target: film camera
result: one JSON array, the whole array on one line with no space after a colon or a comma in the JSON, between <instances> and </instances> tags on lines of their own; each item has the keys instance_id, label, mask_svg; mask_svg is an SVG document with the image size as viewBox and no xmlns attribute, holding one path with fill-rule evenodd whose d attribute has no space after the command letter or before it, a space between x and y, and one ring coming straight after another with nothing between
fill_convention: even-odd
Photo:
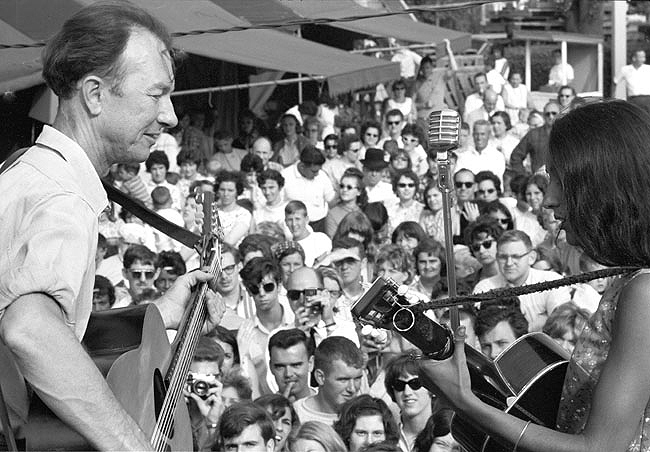
<instances>
[{"instance_id":1,"label":"film camera","mask_svg":"<svg viewBox=\"0 0 650 452\"><path fill-rule=\"evenodd\" d=\"M288 290L287 295L288 299L293 302L297 302L304 294L303 305L308 309L311 316L316 316L322 313L323 309L323 303L319 300L314 300L308 303L307 298L317 296L320 290L312 288L313 289L293 290Z\"/></svg>"},{"instance_id":2,"label":"film camera","mask_svg":"<svg viewBox=\"0 0 650 452\"><path fill-rule=\"evenodd\" d=\"M389 278L380 276L352 307L351 312L363 324L368 324L376 328L390 329L395 331L421 350L426 357L438 360L446 359L453 353L454 345L452 332L448 327L439 324L432 320L424 314L421 304L414 303L409 299L407 287L399 285Z\"/></svg>"},{"instance_id":3,"label":"film camera","mask_svg":"<svg viewBox=\"0 0 650 452\"><path fill-rule=\"evenodd\" d=\"M186 390L197 395L203 399L207 399L211 388L217 387L217 382L216 377L212 375L193 373L189 373L187 379L186 386Z\"/></svg>"}]
</instances>

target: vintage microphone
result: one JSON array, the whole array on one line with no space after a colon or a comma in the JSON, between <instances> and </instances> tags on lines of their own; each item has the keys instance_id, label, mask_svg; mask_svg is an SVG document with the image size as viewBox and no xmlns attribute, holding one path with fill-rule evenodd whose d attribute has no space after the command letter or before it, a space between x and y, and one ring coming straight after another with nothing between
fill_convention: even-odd
<instances>
[{"instance_id":1,"label":"vintage microphone","mask_svg":"<svg viewBox=\"0 0 650 452\"><path fill-rule=\"evenodd\" d=\"M436 159L438 170L438 185L442 192L444 229L445 233L445 249L447 264L447 279L450 297L456 297L457 295L454 252L453 254L453 234L451 216L451 196L452 186L448 153L458 147L460 127L460 116L455 110L446 109L433 111L429 116L428 129L428 136L429 152L436 152ZM452 329L455 333L460 323L458 308L455 306L450 308L450 317Z\"/></svg>"}]
</instances>

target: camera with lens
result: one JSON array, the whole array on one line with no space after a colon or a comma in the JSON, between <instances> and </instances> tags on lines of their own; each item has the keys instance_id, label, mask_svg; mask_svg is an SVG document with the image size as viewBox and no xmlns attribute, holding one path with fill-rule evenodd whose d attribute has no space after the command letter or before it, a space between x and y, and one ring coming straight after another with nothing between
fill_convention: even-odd
<instances>
[{"instance_id":1,"label":"camera with lens","mask_svg":"<svg viewBox=\"0 0 650 452\"><path fill-rule=\"evenodd\" d=\"M323 310L323 306L322 302L318 300L319 301L315 301L311 302L308 306L305 306L309 309L310 315L311 316L316 316L321 314Z\"/></svg>"},{"instance_id":2,"label":"camera with lens","mask_svg":"<svg viewBox=\"0 0 650 452\"><path fill-rule=\"evenodd\" d=\"M197 395L204 400L208 398L209 394L209 390L212 388L217 387L216 380L213 375L208 375L196 374L190 373L187 378L186 387L187 391L193 393Z\"/></svg>"}]
</instances>

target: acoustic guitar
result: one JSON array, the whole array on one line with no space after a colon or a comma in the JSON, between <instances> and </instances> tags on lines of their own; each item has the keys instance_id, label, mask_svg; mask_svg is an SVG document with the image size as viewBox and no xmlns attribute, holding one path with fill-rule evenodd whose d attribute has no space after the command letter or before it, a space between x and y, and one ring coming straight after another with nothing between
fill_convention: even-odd
<instances>
[{"instance_id":1,"label":"acoustic guitar","mask_svg":"<svg viewBox=\"0 0 650 452\"><path fill-rule=\"evenodd\" d=\"M519 418L554 429L563 384L570 354L551 338L543 333L533 332L520 337L506 349L493 361L465 343L465 351L473 391L483 402ZM379 277L351 308L352 313L360 322L374 327L394 330L419 348L425 357L433 359L447 359L453 352L454 347L452 330L428 318L417 301L409 299L405 286L399 286L389 278ZM453 437L469 452L504 452L512 450L513 445L501 438L491 437L457 413L453 418L451 429Z\"/></svg>"},{"instance_id":2,"label":"acoustic guitar","mask_svg":"<svg viewBox=\"0 0 650 452\"><path fill-rule=\"evenodd\" d=\"M194 291L181 321L175 340L170 346L162 318L156 306L148 304L93 313L90 318L87 330L82 343L104 376L115 395L125 409L151 439L155 451L192 450L192 437L190 419L186 404L181 399L190 366L206 316L206 297L209 283L201 283ZM66 425L37 397L33 395L28 422L24 431L28 450L91 450L92 446L77 432ZM221 249L222 233L212 193L203 193L204 225L200 252L202 267L217 277L221 270Z\"/></svg>"}]
</instances>

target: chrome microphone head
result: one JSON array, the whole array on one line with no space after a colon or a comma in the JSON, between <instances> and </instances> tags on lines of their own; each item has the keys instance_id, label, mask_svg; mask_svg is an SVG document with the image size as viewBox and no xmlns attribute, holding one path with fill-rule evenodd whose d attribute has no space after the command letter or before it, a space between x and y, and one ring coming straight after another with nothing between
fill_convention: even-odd
<instances>
[{"instance_id":1,"label":"chrome microphone head","mask_svg":"<svg viewBox=\"0 0 650 452\"><path fill-rule=\"evenodd\" d=\"M434 111L429 115L428 128L429 149L438 153L447 152L454 149L458 146L460 126L460 115L454 110L446 109Z\"/></svg>"}]
</instances>

